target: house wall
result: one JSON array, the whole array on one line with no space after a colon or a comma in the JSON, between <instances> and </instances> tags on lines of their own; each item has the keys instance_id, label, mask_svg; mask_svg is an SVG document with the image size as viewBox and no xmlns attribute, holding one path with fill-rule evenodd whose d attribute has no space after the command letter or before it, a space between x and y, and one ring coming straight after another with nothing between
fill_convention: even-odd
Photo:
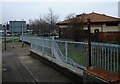
<instances>
[{"instance_id":1,"label":"house wall","mask_svg":"<svg viewBox=\"0 0 120 84\"><path fill-rule=\"evenodd\" d=\"M91 25L91 33L96 33L94 31L95 29L99 29L99 32L107 32L120 31L120 24L117 26L106 26L106 24L101 25L103 26L100 25L94 26ZM86 28L85 26L84 30L88 30L87 26Z\"/></svg>"},{"instance_id":2,"label":"house wall","mask_svg":"<svg viewBox=\"0 0 120 84\"><path fill-rule=\"evenodd\" d=\"M97 41L104 41L102 42L107 41L117 41L120 39L119 35L120 36L120 24L117 26L106 26L106 24L101 24L103 25L99 24L93 24L95 25L91 25L92 40ZM69 28L66 26L62 26L61 31L61 37L60 35L61 38L72 39L79 39L77 40L87 39L88 38L87 29L88 31L87 25L85 28L84 26L84 30L86 30L87 31L83 31L77 30L76 32L73 28ZM97 29L99 29L99 33L95 33L96 28ZM118 31L119 33L117 33Z\"/></svg>"},{"instance_id":3,"label":"house wall","mask_svg":"<svg viewBox=\"0 0 120 84\"><path fill-rule=\"evenodd\" d=\"M118 31L120 31L120 22L118 25Z\"/></svg>"},{"instance_id":4,"label":"house wall","mask_svg":"<svg viewBox=\"0 0 120 84\"><path fill-rule=\"evenodd\" d=\"M65 25L62 25L58 27L62 28L67 28L69 26Z\"/></svg>"},{"instance_id":5,"label":"house wall","mask_svg":"<svg viewBox=\"0 0 120 84\"><path fill-rule=\"evenodd\" d=\"M116 31L120 31L120 24L117 25L119 26L106 26L106 24L101 24L103 25L91 25L91 33L96 33L94 31L95 29L99 29L99 32L107 32ZM69 26L64 25L62 26L58 26L61 28L67 28ZM88 30L87 25L86 27L85 25L84 30Z\"/></svg>"},{"instance_id":6,"label":"house wall","mask_svg":"<svg viewBox=\"0 0 120 84\"><path fill-rule=\"evenodd\" d=\"M94 32L95 29L99 29L99 32L103 31L102 30L101 26L98 26L94 27L96 26L92 27L91 25L91 33L95 33ZM86 28L85 26L84 30L88 30L87 26Z\"/></svg>"},{"instance_id":7,"label":"house wall","mask_svg":"<svg viewBox=\"0 0 120 84\"><path fill-rule=\"evenodd\" d=\"M102 25L92 25L91 28L91 33L95 33L94 32L95 29L99 29L100 33L102 31L101 26ZM68 28L68 26L64 25L58 27L62 28L60 29ZM85 29L83 30L88 30L87 26L83 28Z\"/></svg>"},{"instance_id":8,"label":"house wall","mask_svg":"<svg viewBox=\"0 0 120 84\"><path fill-rule=\"evenodd\" d=\"M108 32L119 31L118 26L107 26L103 27L103 32Z\"/></svg>"}]
</instances>

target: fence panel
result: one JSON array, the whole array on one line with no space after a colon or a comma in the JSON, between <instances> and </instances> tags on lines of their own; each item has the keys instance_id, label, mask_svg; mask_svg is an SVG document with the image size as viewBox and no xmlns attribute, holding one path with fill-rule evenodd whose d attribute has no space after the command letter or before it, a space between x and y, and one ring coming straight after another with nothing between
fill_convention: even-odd
<instances>
[{"instance_id":1,"label":"fence panel","mask_svg":"<svg viewBox=\"0 0 120 84\"><path fill-rule=\"evenodd\" d=\"M64 62L76 67L81 68L86 70L86 69L88 66L88 44L83 42L66 41L56 40L53 38L34 37L25 36L21 36L20 39L20 40L25 41L31 43L31 48L38 52L40 52L48 55L49 56L54 57L54 58L59 60L60 61ZM91 58L92 66L96 68L101 68L115 72L119 73L120 71L120 45L109 44L99 43L94 43L96 42L92 43L91 48L91 56L92 56Z\"/></svg>"},{"instance_id":2,"label":"fence panel","mask_svg":"<svg viewBox=\"0 0 120 84\"><path fill-rule=\"evenodd\" d=\"M91 57L92 55L92 65L97 68L101 68L115 72L119 72L118 66L119 68L120 65L118 60L120 57L120 45L108 44L104 44L100 43L102 44L94 43L92 45L92 50L91 55L92 53Z\"/></svg>"}]
</instances>

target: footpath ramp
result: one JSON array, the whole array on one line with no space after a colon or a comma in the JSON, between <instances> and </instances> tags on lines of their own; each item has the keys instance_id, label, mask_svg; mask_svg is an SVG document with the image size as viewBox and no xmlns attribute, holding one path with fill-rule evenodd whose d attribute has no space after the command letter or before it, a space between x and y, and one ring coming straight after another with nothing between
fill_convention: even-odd
<instances>
[{"instance_id":1,"label":"footpath ramp","mask_svg":"<svg viewBox=\"0 0 120 84\"><path fill-rule=\"evenodd\" d=\"M2 64L3 64L2 68L3 66L2 75L3 73L2 77L2 81L3 83L10 82L30 82L34 83L45 82L61 82L68 83L70 82L74 84L73 81L72 81L68 78L59 72L55 70L49 66L40 61L40 60L30 56L29 55L30 51L29 53L30 46L28 45L24 45L24 47L21 47L21 44L18 42L14 44L14 48L11 47L12 43L7 43L7 49L5 52L3 49L2 54Z\"/></svg>"}]
</instances>

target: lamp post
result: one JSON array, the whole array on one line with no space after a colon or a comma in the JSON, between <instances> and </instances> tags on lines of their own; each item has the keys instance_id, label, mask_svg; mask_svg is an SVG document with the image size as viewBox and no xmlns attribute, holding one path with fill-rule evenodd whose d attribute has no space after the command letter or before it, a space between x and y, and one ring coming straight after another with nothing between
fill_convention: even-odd
<instances>
[{"instance_id":1,"label":"lamp post","mask_svg":"<svg viewBox=\"0 0 120 84\"><path fill-rule=\"evenodd\" d=\"M6 27L7 26L3 25L4 33L4 45L6 51Z\"/></svg>"},{"instance_id":2,"label":"lamp post","mask_svg":"<svg viewBox=\"0 0 120 84\"><path fill-rule=\"evenodd\" d=\"M24 21L23 19L21 23L22 33L22 37L24 34L24 26L23 21ZM23 40L21 45L23 48L24 44L24 43Z\"/></svg>"},{"instance_id":3,"label":"lamp post","mask_svg":"<svg viewBox=\"0 0 120 84\"><path fill-rule=\"evenodd\" d=\"M91 60L91 31L90 26L91 28L90 23L90 19L87 19L88 32L88 54L89 58L88 56L89 60L89 65L87 66L92 67Z\"/></svg>"},{"instance_id":4,"label":"lamp post","mask_svg":"<svg viewBox=\"0 0 120 84\"><path fill-rule=\"evenodd\" d=\"M12 45L13 43L12 48L14 48L14 35L13 28L14 24L12 20L11 22L11 26L12 32Z\"/></svg>"},{"instance_id":5,"label":"lamp post","mask_svg":"<svg viewBox=\"0 0 120 84\"><path fill-rule=\"evenodd\" d=\"M23 27L24 26L23 23L24 20L22 20L21 24L22 24L21 28L22 26L22 36L24 34Z\"/></svg>"}]
</instances>

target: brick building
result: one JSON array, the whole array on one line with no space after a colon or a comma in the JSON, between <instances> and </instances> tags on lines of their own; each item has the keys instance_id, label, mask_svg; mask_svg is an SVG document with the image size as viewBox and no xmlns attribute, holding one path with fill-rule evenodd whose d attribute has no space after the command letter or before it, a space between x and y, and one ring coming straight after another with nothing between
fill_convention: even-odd
<instances>
[{"instance_id":1,"label":"brick building","mask_svg":"<svg viewBox=\"0 0 120 84\"><path fill-rule=\"evenodd\" d=\"M118 18L110 16L103 14L96 13L92 12L93 13L86 14L84 13L79 15L75 15L77 16L71 19L62 21L57 23L58 27L59 25L60 33L60 38L74 39L77 38L78 40L83 39L87 39L87 29L88 31L87 24L87 19L90 19L91 23L91 30L92 36L92 40L97 41L115 41L120 40L120 37L118 36L120 33L120 18ZM75 29L73 29L75 28L70 26L72 26L71 22L74 22L75 19L77 19L77 22L76 22L78 26L77 30ZM81 21L82 19L82 23L83 29L79 29L81 28ZM112 39L106 39L109 37L114 38Z\"/></svg>"}]
</instances>

